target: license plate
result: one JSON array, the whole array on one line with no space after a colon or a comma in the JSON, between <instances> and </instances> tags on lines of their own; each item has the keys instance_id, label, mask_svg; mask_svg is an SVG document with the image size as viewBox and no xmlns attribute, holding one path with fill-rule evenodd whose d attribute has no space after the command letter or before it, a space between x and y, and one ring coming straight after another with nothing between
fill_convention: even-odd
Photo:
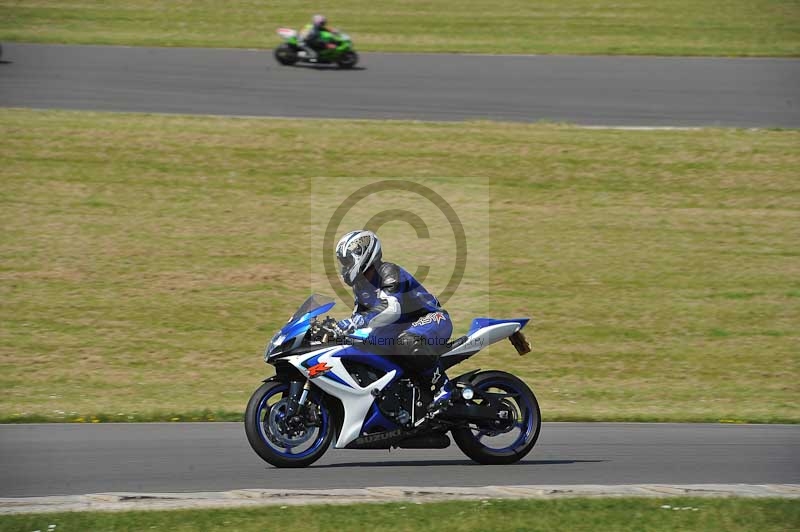
<instances>
[{"instance_id":1,"label":"license plate","mask_svg":"<svg viewBox=\"0 0 800 532\"><path fill-rule=\"evenodd\" d=\"M530 353L532 349L529 342L521 331L517 331L508 338L514 346L520 356Z\"/></svg>"}]
</instances>

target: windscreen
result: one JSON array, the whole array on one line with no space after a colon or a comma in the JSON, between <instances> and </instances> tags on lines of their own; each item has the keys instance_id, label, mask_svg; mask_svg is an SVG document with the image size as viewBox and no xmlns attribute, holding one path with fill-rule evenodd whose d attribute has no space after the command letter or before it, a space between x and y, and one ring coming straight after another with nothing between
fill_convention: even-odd
<instances>
[{"instance_id":1,"label":"windscreen","mask_svg":"<svg viewBox=\"0 0 800 532\"><path fill-rule=\"evenodd\" d=\"M310 312L334 301L332 298L317 294L313 294L298 308L288 321L293 322L304 315Z\"/></svg>"}]
</instances>

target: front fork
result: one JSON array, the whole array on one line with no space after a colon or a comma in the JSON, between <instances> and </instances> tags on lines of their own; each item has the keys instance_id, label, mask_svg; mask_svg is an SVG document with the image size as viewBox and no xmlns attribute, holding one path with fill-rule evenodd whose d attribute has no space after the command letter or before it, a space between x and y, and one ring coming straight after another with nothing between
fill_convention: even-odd
<instances>
[{"instance_id":1,"label":"front fork","mask_svg":"<svg viewBox=\"0 0 800 532\"><path fill-rule=\"evenodd\" d=\"M311 380L306 379L304 383L300 381L290 381L289 388L289 400L287 408L287 417L291 417L302 412L306 403L307 403L309 393L311 389Z\"/></svg>"}]
</instances>

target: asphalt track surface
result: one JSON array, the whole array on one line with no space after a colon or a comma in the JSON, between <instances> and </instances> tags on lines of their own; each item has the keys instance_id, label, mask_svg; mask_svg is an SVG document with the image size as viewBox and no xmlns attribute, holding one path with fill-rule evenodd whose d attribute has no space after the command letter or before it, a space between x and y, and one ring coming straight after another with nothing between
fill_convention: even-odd
<instances>
[{"instance_id":1,"label":"asphalt track surface","mask_svg":"<svg viewBox=\"0 0 800 532\"><path fill-rule=\"evenodd\" d=\"M676 126L800 127L800 59L764 59L593 57L515 57L363 54L363 69L346 72L329 68L279 67L267 51L66 46L6 44L0 66L0 106L143 112L261 116L446 120L483 119L523 121L559 121L602 126ZM63 425L0 425L0 498L126 491L135 492L217 491L247 488L322 489L379 486L464 486L552 484L607 484L800 483L800 426L765 425L595 424L544 424L539 443L526 460L512 466L494 467L474 465L454 446L446 450L331 451L313 467L302 470L279 470L264 464L248 446L241 424L175 424Z\"/></svg>"},{"instance_id":2,"label":"asphalt track surface","mask_svg":"<svg viewBox=\"0 0 800 532\"><path fill-rule=\"evenodd\" d=\"M511 466L480 466L467 459L454 445L444 450L347 451L331 449L320 461L306 469L277 469L263 462L248 446L241 423L158 423L150 424L102 424L0 425L0 498L114 492L164 492L219 491L238 489L321 489L381 486L461 486L571 484L707 484L711 483L746 484L800 483L800 425L657 424L613 423L544 423L538 445L526 459Z\"/></svg>"},{"instance_id":3,"label":"asphalt track surface","mask_svg":"<svg viewBox=\"0 0 800 532\"><path fill-rule=\"evenodd\" d=\"M800 60L760 58L690 58L362 54L361 68L349 72L327 67L282 67L273 60L271 50L197 49L41 45L5 43L0 73L0 106L143 112L261 116L437 120L485 119L515 121L555 121L589 125L665 127L727 126L800 128Z\"/></svg>"}]
</instances>

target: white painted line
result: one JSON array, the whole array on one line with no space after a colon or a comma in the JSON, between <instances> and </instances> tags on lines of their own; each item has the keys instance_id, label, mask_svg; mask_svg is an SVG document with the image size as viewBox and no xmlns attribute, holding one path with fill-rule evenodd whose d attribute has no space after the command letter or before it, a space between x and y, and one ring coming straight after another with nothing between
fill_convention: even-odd
<instances>
[{"instance_id":1,"label":"white painted line","mask_svg":"<svg viewBox=\"0 0 800 532\"><path fill-rule=\"evenodd\" d=\"M589 125L571 125L571 126L579 129L600 130L618 130L641 131L695 131L713 128L716 126L693 127L685 126L621 126L599 125L587 126ZM727 128L730 129L737 129L735 128Z\"/></svg>"},{"instance_id":2,"label":"white painted line","mask_svg":"<svg viewBox=\"0 0 800 532\"><path fill-rule=\"evenodd\" d=\"M26 110L44 112L60 112L131 115L144 115L162 117L207 118L230 119L300 121L341 121L370 123L379 122L403 122L419 124L445 124L479 122L487 122L501 124L558 126L567 128L595 130L660 131L699 131L709 129L718 129L759 131L773 128L718 126L628 126L598 125L584 125L566 122L554 122L545 120L537 122L524 122L497 120L489 120L476 118L450 121L444 120L430 121L408 118L360 118L283 116L213 114L196 114L161 112L112 111L108 110L85 110L41 108L5 107L11 110Z\"/></svg>"}]
</instances>

